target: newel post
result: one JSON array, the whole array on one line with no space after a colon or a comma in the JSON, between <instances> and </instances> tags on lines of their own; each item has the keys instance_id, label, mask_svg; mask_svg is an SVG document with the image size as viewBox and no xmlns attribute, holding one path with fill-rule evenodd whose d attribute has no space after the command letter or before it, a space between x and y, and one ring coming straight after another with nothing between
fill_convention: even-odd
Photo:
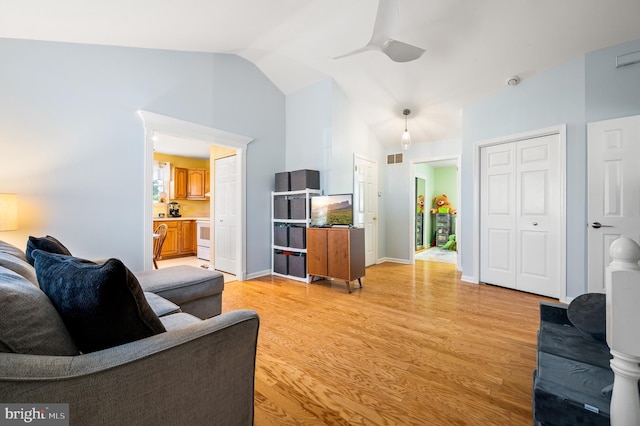
<instances>
[{"instance_id":1,"label":"newel post","mask_svg":"<svg viewBox=\"0 0 640 426\"><path fill-rule=\"evenodd\" d=\"M640 264L640 246L634 241L625 237L620 237L611 244L610 249L611 264L607 268L605 277L606 299L606 337L612 356L611 365L614 375L614 380L610 410L610 420L612 426L640 426L640 395L638 389L638 381L640 377Z\"/></svg>"}]
</instances>

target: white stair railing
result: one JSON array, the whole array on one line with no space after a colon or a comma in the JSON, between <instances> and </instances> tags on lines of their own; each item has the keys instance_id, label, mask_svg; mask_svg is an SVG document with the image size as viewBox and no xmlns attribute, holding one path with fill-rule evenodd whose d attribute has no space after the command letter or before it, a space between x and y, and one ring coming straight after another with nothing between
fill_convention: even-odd
<instances>
[{"instance_id":1,"label":"white stair railing","mask_svg":"<svg viewBox=\"0 0 640 426\"><path fill-rule=\"evenodd\" d=\"M640 395L638 389L638 382L640 378L640 264L640 246L634 241L625 237L620 237L611 244L610 249L611 264L607 268L605 277L606 303L607 340L612 356L611 365L614 375L614 380L610 410L610 422L612 426L640 426Z\"/></svg>"}]
</instances>

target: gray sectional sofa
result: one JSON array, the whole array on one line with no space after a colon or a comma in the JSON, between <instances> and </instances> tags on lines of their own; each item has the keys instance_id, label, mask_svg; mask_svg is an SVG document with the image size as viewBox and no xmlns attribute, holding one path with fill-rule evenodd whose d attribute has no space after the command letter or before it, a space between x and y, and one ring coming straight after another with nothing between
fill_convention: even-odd
<instances>
[{"instance_id":1,"label":"gray sectional sofa","mask_svg":"<svg viewBox=\"0 0 640 426\"><path fill-rule=\"evenodd\" d=\"M68 404L70 425L251 425L253 421L255 361L259 319L255 311L239 310L221 314L221 297L224 286L222 275L217 272L183 266L134 274L115 258L96 263L38 249L29 253L0 240L0 404L22 404L27 410L30 404Z\"/></svg>"}]
</instances>

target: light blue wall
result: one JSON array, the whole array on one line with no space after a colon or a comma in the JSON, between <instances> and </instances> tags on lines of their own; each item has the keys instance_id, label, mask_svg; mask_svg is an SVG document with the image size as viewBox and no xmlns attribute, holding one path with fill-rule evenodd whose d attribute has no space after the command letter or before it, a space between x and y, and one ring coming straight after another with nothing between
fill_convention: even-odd
<instances>
[{"instance_id":1,"label":"light blue wall","mask_svg":"<svg viewBox=\"0 0 640 426\"><path fill-rule=\"evenodd\" d=\"M589 122L640 114L640 63L615 69L616 56L633 52L640 51L640 39L606 49L599 50L586 55L586 121Z\"/></svg>"},{"instance_id":2,"label":"light blue wall","mask_svg":"<svg viewBox=\"0 0 640 426\"><path fill-rule=\"evenodd\" d=\"M383 147L361 118L351 103L332 79L326 79L288 95L286 101L286 170L311 169L320 171L321 188L325 194L350 193L354 191L353 185L354 177L354 156L357 155L378 164L378 177L380 188L384 186L385 175ZM383 199L379 198L378 213L378 257L384 257L386 238L385 229L385 217L386 205Z\"/></svg>"},{"instance_id":3,"label":"light blue wall","mask_svg":"<svg viewBox=\"0 0 640 426\"><path fill-rule=\"evenodd\" d=\"M328 178L327 174L331 169L331 155L333 121L332 116L333 90L333 83L329 78L320 82L286 96L286 147L285 152L286 160L283 171L290 171L303 169L320 170L321 189L327 191Z\"/></svg>"},{"instance_id":4,"label":"light blue wall","mask_svg":"<svg viewBox=\"0 0 640 426\"><path fill-rule=\"evenodd\" d=\"M141 120L135 112L141 109L256 138L247 151L248 178L247 183L247 273L270 269L270 193L273 183L273 174L284 167L285 97L254 65L237 56L5 39L0 39L0 192L18 193L21 230L3 234L3 239L24 248L27 235L56 235L75 255L92 258L119 257L133 270L143 269L143 158L144 134Z\"/></svg>"},{"instance_id":5,"label":"light blue wall","mask_svg":"<svg viewBox=\"0 0 640 426\"><path fill-rule=\"evenodd\" d=\"M586 123L591 121L636 114L640 114L640 66L632 66L616 71L614 67L616 54L640 49L640 42L631 43L587 54L524 81L520 85L508 88L464 109L463 116L463 138L461 208L465 211L472 211L473 195L474 146L476 142L562 124L567 124L567 295L570 299L587 291L586 261L587 221L586 178ZM465 243L462 247L463 275L471 277L473 273L473 246ZM462 215L463 241L472 241L473 229L473 215Z\"/></svg>"}]
</instances>

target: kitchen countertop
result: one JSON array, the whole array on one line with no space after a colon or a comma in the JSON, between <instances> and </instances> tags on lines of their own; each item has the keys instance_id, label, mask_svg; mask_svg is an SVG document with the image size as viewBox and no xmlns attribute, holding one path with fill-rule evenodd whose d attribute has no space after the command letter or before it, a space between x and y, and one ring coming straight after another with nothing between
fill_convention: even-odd
<instances>
[{"instance_id":1,"label":"kitchen countertop","mask_svg":"<svg viewBox=\"0 0 640 426\"><path fill-rule=\"evenodd\" d=\"M154 222L155 221L170 221L189 220L210 220L210 217L195 217L189 216L175 217L167 216L165 217L153 217Z\"/></svg>"}]
</instances>

